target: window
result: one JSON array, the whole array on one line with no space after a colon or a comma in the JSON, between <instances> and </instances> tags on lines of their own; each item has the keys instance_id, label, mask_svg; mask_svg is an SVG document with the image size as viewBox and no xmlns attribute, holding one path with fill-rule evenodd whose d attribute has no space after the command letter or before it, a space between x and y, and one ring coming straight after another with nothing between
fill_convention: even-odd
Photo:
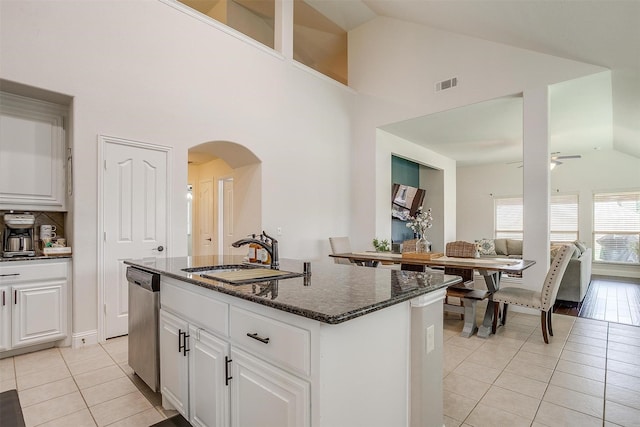
<instances>
[{"instance_id":1,"label":"window","mask_svg":"<svg viewBox=\"0 0 640 427\"><path fill-rule=\"evenodd\" d=\"M627 192L625 193L603 193L594 195L594 209L593 244L595 260L615 263L634 264L639 264L640 216L640 192Z\"/></svg>"},{"instance_id":2,"label":"window","mask_svg":"<svg viewBox=\"0 0 640 427\"><path fill-rule=\"evenodd\" d=\"M177 0L181 3L240 32L273 49L274 47L274 34L275 0Z\"/></svg>"},{"instance_id":3,"label":"window","mask_svg":"<svg viewBox=\"0 0 640 427\"><path fill-rule=\"evenodd\" d=\"M523 239L523 200L520 196L516 198L504 198L495 200L495 237L498 238Z\"/></svg>"},{"instance_id":4,"label":"window","mask_svg":"<svg viewBox=\"0 0 640 427\"><path fill-rule=\"evenodd\" d=\"M550 240L554 242L572 242L578 240L578 195L555 195L551 196L550 213Z\"/></svg>"},{"instance_id":5,"label":"window","mask_svg":"<svg viewBox=\"0 0 640 427\"><path fill-rule=\"evenodd\" d=\"M578 195L552 195L550 201L550 240L555 242L562 241L574 241L578 239ZM495 200L495 238L523 239L523 201L522 197L514 197L512 198L501 198Z\"/></svg>"},{"instance_id":6,"label":"window","mask_svg":"<svg viewBox=\"0 0 640 427\"><path fill-rule=\"evenodd\" d=\"M294 0L293 56L295 60L345 85L348 85L347 31L329 18L330 14L324 9L331 8L330 2Z\"/></svg>"}]
</instances>

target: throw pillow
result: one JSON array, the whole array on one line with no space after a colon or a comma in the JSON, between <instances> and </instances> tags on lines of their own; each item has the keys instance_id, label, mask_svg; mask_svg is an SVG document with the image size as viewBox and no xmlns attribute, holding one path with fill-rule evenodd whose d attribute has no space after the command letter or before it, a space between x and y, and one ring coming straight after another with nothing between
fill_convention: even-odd
<instances>
[{"instance_id":1,"label":"throw pillow","mask_svg":"<svg viewBox=\"0 0 640 427\"><path fill-rule=\"evenodd\" d=\"M506 243L509 256L510 255L522 255L523 253L523 240L507 239Z\"/></svg>"},{"instance_id":2,"label":"throw pillow","mask_svg":"<svg viewBox=\"0 0 640 427\"><path fill-rule=\"evenodd\" d=\"M481 239L474 242L478 245L479 249L479 254L482 255L496 255L496 252L494 239Z\"/></svg>"},{"instance_id":3,"label":"throw pillow","mask_svg":"<svg viewBox=\"0 0 640 427\"><path fill-rule=\"evenodd\" d=\"M495 251L497 255L507 255L509 254L507 250L507 239L501 239L503 238L499 239L495 239L494 241L495 247Z\"/></svg>"},{"instance_id":4,"label":"throw pillow","mask_svg":"<svg viewBox=\"0 0 640 427\"><path fill-rule=\"evenodd\" d=\"M586 248L587 249L585 244L582 242L578 240L577 239L574 243L579 250L580 251L580 255L585 252Z\"/></svg>"}]
</instances>

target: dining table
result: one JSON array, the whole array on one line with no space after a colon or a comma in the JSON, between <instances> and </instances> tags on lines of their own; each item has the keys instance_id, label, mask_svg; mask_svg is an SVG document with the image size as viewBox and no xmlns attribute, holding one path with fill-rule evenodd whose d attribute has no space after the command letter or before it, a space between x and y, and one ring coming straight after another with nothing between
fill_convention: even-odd
<instances>
[{"instance_id":1,"label":"dining table","mask_svg":"<svg viewBox=\"0 0 640 427\"><path fill-rule=\"evenodd\" d=\"M330 254L330 257L346 259L357 265L376 267L382 263L401 264L403 269L413 269L420 266L431 267L476 270L484 279L488 293L488 301L481 327L476 325L475 315L465 315L463 331L463 336L470 336L477 329L477 335L482 338L487 338L492 332L494 309L493 293L500 289L501 278L504 273L509 274L520 275L525 270L535 264L535 260L527 260L515 258L465 258L434 255L431 259L417 257L410 254L403 255L399 253L367 251L363 252L357 252Z\"/></svg>"}]
</instances>

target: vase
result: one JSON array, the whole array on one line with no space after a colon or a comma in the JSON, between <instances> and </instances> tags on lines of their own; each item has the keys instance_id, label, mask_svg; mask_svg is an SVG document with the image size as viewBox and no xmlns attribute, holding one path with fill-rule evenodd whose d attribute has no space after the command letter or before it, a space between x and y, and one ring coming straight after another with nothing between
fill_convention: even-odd
<instances>
[{"instance_id":1,"label":"vase","mask_svg":"<svg viewBox=\"0 0 640 427\"><path fill-rule=\"evenodd\" d=\"M430 246L430 242L424 237L422 237L417 239L416 244L416 252L419 253L425 253L429 252Z\"/></svg>"}]
</instances>

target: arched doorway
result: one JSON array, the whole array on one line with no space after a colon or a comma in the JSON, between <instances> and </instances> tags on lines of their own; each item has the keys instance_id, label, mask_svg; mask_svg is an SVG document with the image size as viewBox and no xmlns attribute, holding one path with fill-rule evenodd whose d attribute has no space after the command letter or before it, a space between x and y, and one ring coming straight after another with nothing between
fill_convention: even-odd
<instances>
[{"instance_id":1,"label":"arched doorway","mask_svg":"<svg viewBox=\"0 0 640 427\"><path fill-rule=\"evenodd\" d=\"M262 190L261 161L254 153L243 145L227 141L210 141L190 148L188 152L188 185L190 197L187 201L190 214L188 232L188 254L194 256L221 255L230 255L241 254L243 250L231 247L232 242L249 234L261 232L262 206L261 198Z\"/></svg>"}]
</instances>

